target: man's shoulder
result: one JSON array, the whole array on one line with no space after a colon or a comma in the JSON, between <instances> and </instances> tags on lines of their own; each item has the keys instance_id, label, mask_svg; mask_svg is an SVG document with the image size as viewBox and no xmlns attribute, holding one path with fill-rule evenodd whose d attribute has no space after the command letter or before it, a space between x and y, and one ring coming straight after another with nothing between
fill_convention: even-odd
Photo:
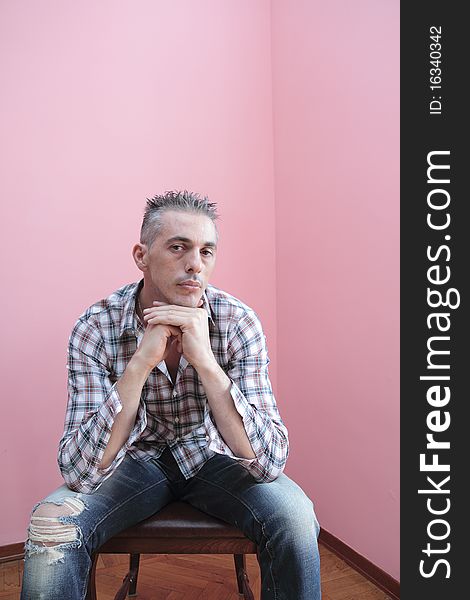
<instances>
[{"instance_id":1,"label":"man's shoulder","mask_svg":"<svg viewBox=\"0 0 470 600\"><path fill-rule=\"evenodd\" d=\"M217 319L222 319L239 320L245 317L249 317L257 319L257 315L253 309L245 303L239 299L225 291L212 285L208 285L206 289L206 293L211 310Z\"/></svg>"},{"instance_id":2,"label":"man's shoulder","mask_svg":"<svg viewBox=\"0 0 470 600\"><path fill-rule=\"evenodd\" d=\"M87 308L78 318L77 323L95 323L103 320L115 322L119 324L129 310L131 305L134 301L139 283L135 282L123 286L113 292L108 296L96 302Z\"/></svg>"}]
</instances>

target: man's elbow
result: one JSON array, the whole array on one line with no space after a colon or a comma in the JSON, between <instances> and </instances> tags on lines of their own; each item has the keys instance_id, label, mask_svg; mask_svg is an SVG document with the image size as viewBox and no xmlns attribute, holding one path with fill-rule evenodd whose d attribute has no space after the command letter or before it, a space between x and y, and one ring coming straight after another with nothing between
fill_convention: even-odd
<instances>
[{"instance_id":1,"label":"man's elbow","mask_svg":"<svg viewBox=\"0 0 470 600\"><path fill-rule=\"evenodd\" d=\"M88 481L81 480L77 478L72 479L64 476L64 480L68 488L78 493L82 494L89 495L95 492L101 484L101 481L97 482Z\"/></svg>"},{"instance_id":2,"label":"man's elbow","mask_svg":"<svg viewBox=\"0 0 470 600\"><path fill-rule=\"evenodd\" d=\"M252 463L250 471L255 480L259 483L267 483L271 482L275 480L280 476L284 469L285 461L277 465L273 464L263 465L258 462Z\"/></svg>"},{"instance_id":3,"label":"man's elbow","mask_svg":"<svg viewBox=\"0 0 470 600\"><path fill-rule=\"evenodd\" d=\"M91 477L81 478L77 473L67 469L67 467L59 462L59 467L65 483L70 490L83 494L92 494L101 484L101 479L97 481Z\"/></svg>"}]
</instances>

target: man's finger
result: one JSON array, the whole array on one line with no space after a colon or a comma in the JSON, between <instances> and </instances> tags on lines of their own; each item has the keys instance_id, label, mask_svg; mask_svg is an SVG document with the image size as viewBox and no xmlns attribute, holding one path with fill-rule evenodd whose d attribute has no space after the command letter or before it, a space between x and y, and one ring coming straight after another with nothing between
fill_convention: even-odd
<instances>
[{"instance_id":1,"label":"man's finger","mask_svg":"<svg viewBox=\"0 0 470 600\"><path fill-rule=\"evenodd\" d=\"M186 316L171 314L164 315L160 314L148 314L150 315L145 315L144 319L148 324L152 325L156 325L160 324L163 325L172 326L175 328L181 327L191 322L191 320Z\"/></svg>"},{"instance_id":2,"label":"man's finger","mask_svg":"<svg viewBox=\"0 0 470 600\"><path fill-rule=\"evenodd\" d=\"M170 325L168 325L168 327L171 332L173 337L180 339L182 334L181 328Z\"/></svg>"},{"instance_id":3,"label":"man's finger","mask_svg":"<svg viewBox=\"0 0 470 600\"><path fill-rule=\"evenodd\" d=\"M200 317L200 312L192 312L200 309L192 309L182 310L178 307L154 307L156 308L144 309L144 320L149 321L149 319L156 317L170 318L175 317L180 318L186 320L190 318Z\"/></svg>"},{"instance_id":4,"label":"man's finger","mask_svg":"<svg viewBox=\"0 0 470 600\"><path fill-rule=\"evenodd\" d=\"M184 313L190 313L200 308L201 307L188 307L177 305L170 305L162 303L158 303L154 302L155 306L143 309L143 313L146 314L151 311L156 311L160 312L169 310L174 311L178 311Z\"/></svg>"}]
</instances>

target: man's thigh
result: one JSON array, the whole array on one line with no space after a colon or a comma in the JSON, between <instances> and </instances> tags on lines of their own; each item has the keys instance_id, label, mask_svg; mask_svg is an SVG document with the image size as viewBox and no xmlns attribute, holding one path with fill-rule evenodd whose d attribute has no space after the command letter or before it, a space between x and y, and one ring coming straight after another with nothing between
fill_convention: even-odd
<instances>
[{"instance_id":1,"label":"man's thigh","mask_svg":"<svg viewBox=\"0 0 470 600\"><path fill-rule=\"evenodd\" d=\"M228 457L218 454L209 459L188 485L182 499L197 507L201 510L237 526L253 541L260 543L261 537L266 533L278 531L279 529L290 530L293 535L318 537L319 526L314 513L312 502L299 486L283 473L276 480L269 482L257 482L249 472L236 461Z\"/></svg>"},{"instance_id":2,"label":"man's thigh","mask_svg":"<svg viewBox=\"0 0 470 600\"><path fill-rule=\"evenodd\" d=\"M173 498L168 479L163 470L153 461L147 462L135 460L127 455L123 461L106 481L93 494L85 494L73 491L64 485L57 489L35 507L31 520L28 544L54 546L61 542L68 545L81 545L83 542L91 553L109 538L128 527L137 523L158 511Z\"/></svg>"}]
</instances>

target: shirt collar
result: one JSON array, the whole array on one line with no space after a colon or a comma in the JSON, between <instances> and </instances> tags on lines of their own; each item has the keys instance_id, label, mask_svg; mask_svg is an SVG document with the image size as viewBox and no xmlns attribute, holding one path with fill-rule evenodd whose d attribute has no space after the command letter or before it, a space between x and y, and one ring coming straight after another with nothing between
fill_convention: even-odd
<instances>
[{"instance_id":1,"label":"shirt collar","mask_svg":"<svg viewBox=\"0 0 470 600\"><path fill-rule=\"evenodd\" d=\"M129 331L135 334L138 328L138 320L136 312L137 298L143 286L144 279L142 279L131 287L128 296L123 305L123 315L121 321L120 336L124 335L124 332ZM215 325L213 317L213 312L210 305L209 300L205 291L202 296L203 304L201 308L205 309L208 315L208 318L213 325Z\"/></svg>"},{"instance_id":2,"label":"shirt collar","mask_svg":"<svg viewBox=\"0 0 470 600\"><path fill-rule=\"evenodd\" d=\"M127 331L135 334L138 328L138 320L136 312L137 298L143 286L143 279L133 285L129 290L128 296L123 305L123 310L120 331L120 337Z\"/></svg>"},{"instance_id":3,"label":"shirt collar","mask_svg":"<svg viewBox=\"0 0 470 600\"><path fill-rule=\"evenodd\" d=\"M215 326L215 323L213 317L213 312L211 307L207 296L206 291L205 291L202 297L203 303L202 308L204 308L208 314L208 317L211 323Z\"/></svg>"}]
</instances>

